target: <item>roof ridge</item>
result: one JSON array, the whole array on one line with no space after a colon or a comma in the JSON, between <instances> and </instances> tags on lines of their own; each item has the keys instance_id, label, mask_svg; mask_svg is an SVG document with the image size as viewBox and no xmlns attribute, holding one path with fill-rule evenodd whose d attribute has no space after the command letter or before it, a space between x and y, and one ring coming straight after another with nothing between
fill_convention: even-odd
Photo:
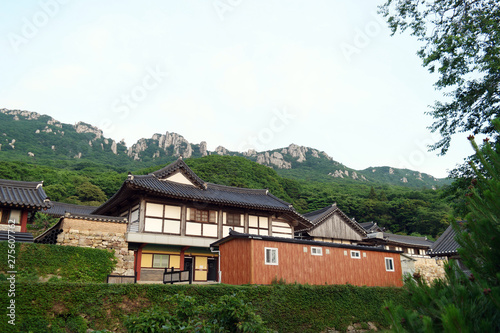
<instances>
[{"instance_id":1,"label":"roof ridge","mask_svg":"<svg viewBox=\"0 0 500 333\"><path fill-rule=\"evenodd\" d=\"M173 174L179 170L184 170L186 176L197 185L201 187L205 187L206 182L199 177L184 161L181 156L174 162L169 164L162 168L158 170L148 174L153 176L157 178L162 178Z\"/></svg>"},{"instance_id":2,"label":"roof ridge","mask_svg":"<svg viewBox=\"0 0 500 333\"><path fill-rule=\"evenodd\" d=\"M317 215L321 213L324 213L330 210L330 209L334 209L338 208L336 205L336 203L333 203L333 204L316 210L309 212L303 214L304 216Z\"/></svg>"},{"instance_id":3,"label":"roof ridge","mask_svg":"<svg viewBox=\"0 0 500 333\"><path fill-rule=\"evenodd\" d=\"M11 185L15 185L17 187L28 187L36 189L40 186L43 185L43 181L31 182L33 181L23 181L4 179L0 179L0 186L4 185L5 184L7 186Z\"/></svg>"},{"instance_id":4,"label":"roof ridge","mask_svg":"<svg viewBox=\"0 0 500 333\"><path fill-rule=\"evenodd\" d=\"M236 192L240 192L249 193L255 192L255 194L262 194L266 195L270 192L266 189L256 189L240 187L218 184L207 182L207 188L213 188L224 189Z\"/></svg>"}]
</instances>

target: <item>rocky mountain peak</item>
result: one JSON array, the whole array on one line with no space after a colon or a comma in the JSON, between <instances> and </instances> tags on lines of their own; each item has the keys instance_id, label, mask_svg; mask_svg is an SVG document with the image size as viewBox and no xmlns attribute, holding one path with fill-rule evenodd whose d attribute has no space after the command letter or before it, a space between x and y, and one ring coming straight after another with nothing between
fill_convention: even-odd
<instances>
[{"instance_id":1,"label":"rocky mountain peak","mask_svg":"<svg viewBox=\"0 0 500 333\"><path fill-rule=\"evenodd\" d=\"M77 133L91 133L95 135L95 139L101 139L103 136L103 131L96 127L92 125L82 122L78 122L73 126Z\"/></svg>"}]
</instances>

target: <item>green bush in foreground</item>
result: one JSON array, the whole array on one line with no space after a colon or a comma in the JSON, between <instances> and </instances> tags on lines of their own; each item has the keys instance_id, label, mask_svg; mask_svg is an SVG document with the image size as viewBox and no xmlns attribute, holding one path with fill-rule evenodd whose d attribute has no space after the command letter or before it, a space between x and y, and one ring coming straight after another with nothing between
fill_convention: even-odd
<instances>
[{"instance_id":1,"label":"green bush in foreground","mask_svg":"<svg viewBox=\"0 0 500 333\"><path fill-rule=\"evenodd\" d=\"M166 303L170 305L167 307L154 307L138 314L130 316L124 323L125 326L130 333L179 332L267 332L271 332L271 330L265 328L264 324L260 316L256 314L254 309L250 303L245 303L237 294L221 296L216 304L208 303L201 305L196 303L195 297L185 295L181 293L166 297Z\"/></svg>"},{"instance_id":2,"label":"green bush in foreground","mask_svg":"<svg viewBox=\"0 0 500 333\"><path fill-rule=\"evenodd\" d=\"M7 323L7 315L0 322L0 332L83 332L87 329L127 332L125 322L131 318L139 316L146 317L146 309L157 309L174 314L169 297L179 294L192 297L196 306L213 305L207 307L204 315L196 318L208 322L209 318L215 318L225 327L231 326L230 321L223 322L222 318L237 318L239 322L259 323L259 319L252 314L249 303L268 328L278 332L317 333L333 328L342 331L352 324L373 322L377 327L389 327L389 322L384 318L380 304L391 299L396 304L408 309L407 292L402 288L378 287L357 287L349 285L320 285L316 286L288 284L269 286L246 285L248 286L216 285L174 285L79 283L59 282L55 283L19 282L16 286L15 307L15 326ZM11 299L5 292L0 294L0 306L5 310ZM0 288L6 291L9 287L8 283L2 282Z\"/></svg>"}]
</instances>

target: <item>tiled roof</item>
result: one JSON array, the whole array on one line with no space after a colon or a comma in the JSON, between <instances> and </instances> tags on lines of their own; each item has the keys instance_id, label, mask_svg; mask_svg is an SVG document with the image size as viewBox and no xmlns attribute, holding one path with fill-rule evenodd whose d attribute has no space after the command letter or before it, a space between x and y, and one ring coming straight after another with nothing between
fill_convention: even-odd
<instances>
[{"instance_id":1,"label":"tiled roof","mask_svg":"<svg viewBox=\"0 0 500 333\"><path fill-rule=\"evenodd\" d=\"M428 253L431 257L436 256L440 256L455 255L457 254L457 250L460 246L455 239L456 233L451 224L445 231L432 246Z\"/></svg>"},{"instance_id":2,"label":"tiled roof","mask_svg":"<svg viewBox=\"0 0 500 333\"><path fill-rule=\"evenodd\" d=\"M43 212L43 213L54 216L59 217L63 217L66 213L75 214L89 214L94 211L98 207L94 206L86 206L73 204L63 203L51 201L50 203L51 207Z\"/></svg>"},{"instance_id":3,"label":"tiled roof","mask_svg":"<svg viewBox=\"0 0 500 333\"><path fill-rule=\"evenodd\" d=\"M211 247L215 247L220 245L235 238L243 238L261 240L280 242L287 243L304 244L308 245L329 247L353 249L360 250L373 251L393 253L401 253L401 251L387 250L380 246L371 246L355 245L325 242L309 240L287 238L281 237L259 235L255 235L242 233L237 232L233 230L230 230L229 235L215 242L210 245Z\"/></svg>"},{"instance_id":4,"label":"tiled roof","mask_svg":"<svg viewBox=\"0 0 500 333\"><path fill-rule=\"evenodd\" d=\"M126 217L118 217L101 215L91 214L69 214L65 216L65 218L74 219L80 219L88 221L110 222L115 223L127 223L128 221Z\"/></svg>"},{"instance_id":5,"label":"tiled roof","mask_svg":"<svg viewBox=\"0 0 500 333\"><path fill-rule=\"evenodd\" d=\"M370 221L372 222L367 222L359 223L360 226L364 228L367 232L381 232L386 228L382 228L375 223L376 222Z\"/></svg>"},{"instance_id":6,"label":"tiled roof","mask_svg":"<svg viewBox=\"0 0 500 333\"><path fill-rule=\"evenodd\" d=\"M302 214L315 224L319 223L322 218L324 219L329 213L334 212L337 208L336 204L332 204L334 205L330 205L318 210Z\"/></svg>"},{"instance_id":7,"label":"tiled roof","mask_svg":"<svg viewBox=\"0 0 500 333\"><path fill-rule=\"evenodd\" d=\"M298 232L311 230L325 221L336 212L340 214L354 230L363 236L366 236L366 231L362 228L358 222L353 219L351 219L340 210L335 204L331 205L318 210L303 214L303 216L310 220L313 224L312 226L305 229L297 229L296 231Z\"/></svg>"},{"instance_id":8,"label":"tiled roof","mask_svg":"<svg viewBox=\"0 0 500 333\"><path fill-rule=\"evenodd\" d=\"M228 206L272 212L283 213L298 221L301 228L305 228L313 225L307 218L296 212L292 205L278 198L265 189L250 189L227 186L204 182L180 159L175 162L157 171L147 175L129 175L118 192L113 195L108 201L93 211L96 214L108 214L113 212L113 208L136 193L138 194L146 192L150 195L155 196L209 204ZM169 180L169 175L180 172L190 180L193 184L185 184Z\"/></svg>"},{"instance_id":9,"label":"tiled roof","mask_svg":"<svg viewBox=\"0 0 500 333\"><path fill-rule=\"evenodd\" d=\"M48 198L42 187L42 182L31 182L8 180L0 179L0 205L18 207L31 209L36 208L50 208L50 203Z\"/></svg>"},{"instance_id":10,"label":"tiled roof","mask_svg":"<svg viewBox=\"0 0 500 333\"><path fill-rule=\"evenodd\" d=\"M406 245L412 245L430 247L433 245L433 242L426 239L428 238L424 237L409 236L393 234L385 232L383 234L385 240L389 241Z\"/></svg>"},{"instance_id":11,"label":"tiled roof","mask_svg":"<svg viewBox=\"0 0 500 333\"><path fill-rule=\"evenodd\" d=\"M293 210L290 204L283 201L271 194L266 190L249 189L225 186L209 183L205 183L207 188L200 188L190 185L182 184L165 180L161 180L151 175L145 176L136 176L132 179L126 180L125 184L130 187L136 189L145 190L160 195L181 199L185 199L201 201L217 204L222 204L235 205L248 208L269 209L281 211L289 211Z\"/></svg>"}]
</instances>

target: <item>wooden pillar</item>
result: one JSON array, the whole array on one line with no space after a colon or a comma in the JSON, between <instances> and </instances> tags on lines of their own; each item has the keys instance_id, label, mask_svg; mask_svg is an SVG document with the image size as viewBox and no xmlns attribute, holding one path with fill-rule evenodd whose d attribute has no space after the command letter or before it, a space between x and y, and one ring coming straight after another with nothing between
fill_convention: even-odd
<instances>
[{"instance_id":1,"label":"wooden pillar","mask_svg":"<svg viewBox=\"0 0 500 333\"><path fill-rule=\"evenodd\" d=\"M184 269L184 255L186 250L189 249L189 246L186 246L181 248L180 257L180 271L183 271Z\"/></svg>"},{"instance_id":2,"label":"wooden pillar","mask_svg":"<svg viewBox=\"0 0 500 333\"><path fill-rule=\"evenodd\" d=\"M142 251L143 247L147 244L144 243L142 244L141 244L136 252L135 252L137 257L135 261L136 263L135 271L137 275L137 281L139 281L141 277L141 273L142 257Z\"/></svg>"},{"instance_id":3,"label":"wooden pillar","mask_svg":"<svg viewBox=\"0 0 500 333\"><path fill-rule=\"evenodd\" d=\"M21 225L21 232L27 232L27 227L28 211L26 210L22 210L21 215L21 219L20 223Z\"/></svg>"}]
</instances>

